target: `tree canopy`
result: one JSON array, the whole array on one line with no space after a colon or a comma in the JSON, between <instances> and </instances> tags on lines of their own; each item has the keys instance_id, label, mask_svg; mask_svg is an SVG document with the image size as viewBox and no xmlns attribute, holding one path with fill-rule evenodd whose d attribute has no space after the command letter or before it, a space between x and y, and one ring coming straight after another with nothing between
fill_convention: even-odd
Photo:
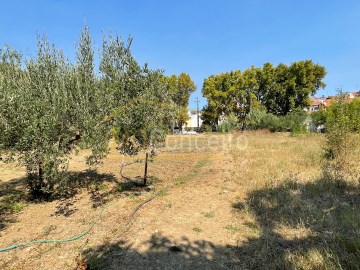
<instances>
[{"instance_id":1,"label":"tree canopy","mask_svg":"<svg viewBox=\"0 0 360 270\"><path fill-rule=\"evenodd\" d=\"M202 90L203 95L208 99L208 105L205 109L204 120L208 122L217 123L220 118L233 113L237 116L238 120L244 127L246 120L246 116L250 113L252 109L264 108L267 112L277 115L284 115L297 108L305 108L309 106L309 99L310 95L314 95L318 89L325 87L323 80L327 72L324 67L314 63L310 60L306 60L292 63L289 67L281 63L275 67L270 63L265 63L262 68L251 67L243 72L237 70L216 75L212 75L205 79Z\"/></svg>"},{"instance_id":2,"label":"tree canopy","mask_svg":"<svg viewBox=\"0 0 360 270\"><path fill-rule=\"evenodd\" d=\"M162 79L171 98L176 107L175 119L180 127L188 120L188 108L190 95L196 90L196 86L189 75L190 74L184 73L179 74L181 75L172 75L168 77L164 76Z\"/></svg>"}]
</instances>

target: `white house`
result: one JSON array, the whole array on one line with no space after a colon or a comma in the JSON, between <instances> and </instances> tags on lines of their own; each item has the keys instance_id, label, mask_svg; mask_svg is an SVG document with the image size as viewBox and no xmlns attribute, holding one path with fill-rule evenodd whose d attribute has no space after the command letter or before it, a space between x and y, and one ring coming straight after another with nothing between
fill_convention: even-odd
<instances>
[{"instance_id":1,"label":"white house","mask_svg":"<svg viewBox=\"0 0 360 270\"><path fill-rule=\"evenodd\" d=\"M189 119L185 124L183 127L183 129L187 128L188 129L194 130L198 128L199 127L201 127L202 123L201 116L201 112L200 110L198 114L197 111L198 110L188 110L188 113Z\"/></svg>"}]
</instances>

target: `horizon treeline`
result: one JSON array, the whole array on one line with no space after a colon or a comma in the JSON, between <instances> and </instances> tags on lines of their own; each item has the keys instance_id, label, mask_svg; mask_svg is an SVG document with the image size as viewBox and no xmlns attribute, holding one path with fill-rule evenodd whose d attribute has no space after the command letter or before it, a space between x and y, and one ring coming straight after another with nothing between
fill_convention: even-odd
<instances>
[{"instance_id":1,"label":"horizon treeline","mask_svg":"<svg viewBox=\"0 0 360 270\"><path fill-rule=\"evenodd\" d=\"M208 103L203 109L203 119L205 124L214 126L218 126L220 120L233 114L244 130L246 123L246 119L250 112L254 110L261 110L277 116L283 116L296 109L304 109L310 105L310 95L314 95L316 91L326 86L323 80L326 74L326 68L318 64L314 64L311 59L295 62L290 65L281 64L274 66L270 63L266 63L260 68L252 66L244 71L236 70L210 76L204 80L202 91L203 96L207 99Z\"/></svg>"}]
</instances>

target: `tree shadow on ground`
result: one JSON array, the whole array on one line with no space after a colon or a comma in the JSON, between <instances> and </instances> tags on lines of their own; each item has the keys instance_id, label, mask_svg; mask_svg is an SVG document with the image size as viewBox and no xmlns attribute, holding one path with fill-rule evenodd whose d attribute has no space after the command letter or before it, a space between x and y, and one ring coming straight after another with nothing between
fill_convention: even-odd
<instances>
[{"instance_id":1,"label":"tree shadow on ground","mask_svg":"<svg viewBox=\"0 0 360 270\"><path fill-rule=\"evenodd\" d=\"M51 197L46 201L58 201L54 215L59 215L68 216L74 213L78 209L74 206L76 201L75 195L79 193L80 190L86 188L89 192L93 207L97 207L109 201L110 199L110 195L116 192L114 188L105 189L103 185L104 182L111 182L118 184L114 174L100 173L95 170L87 170L80 172L67 172L66 175L67 176L66 181L62 182ZM41 202L40 200L33 200L29 194L26 181L26 176L21 178L17 178L4 182L0 182L0 230L3 230L6 226L6 224L16 222L16 213L20 212L25 206L27 204Z\"/></svg>"},{"instance_id":2,"label":"tree shadow on ground","mask_svg":"<svg viewBox=\"0 0 360 270\"><path fill-rule=\"evenodd\" d=\"M100 185L104 182L110 182L119 183L114 175L115 174L107 173L100 173L96 170L92 169L89 169L84 171L78 172L71 171L67 173L67 179L64 185L65 195L67 190L68 193L69 191L69 195L72 196L72 192L77 192L78 189L83 188L94 188L98 189ZM68 188L69 190L66 189Z\"/></svg>"},{"instance_id":3,"label":"tree shadow on ground","mask_svg":"<svg viewBox=\"0 0 360 270\"><path fill-rule=\"evenodd\" d=\"M0 231L4 229L7 224L11 223L16 222L15 214L20 211L21 211L25 204L25 203L29 198L26 189L26 185L23 178L18 178L5 182L0 182Z\"/></svg>"},{"instance_id":4,"label":"tree shadow on ground","mask_svg":"<svg viewBox=\"0 0 360 270\"><path fill-rule=\"evenodd\" d=\"M360 190L358 184L353 184L342 181L331 181L323 179L307 183L302 183L296 179L289 179L275 186L268 187L253 191L248 194L245 200L235 202L232 207L240 220L252 220L246 222L238 229L240 234L247 239L236 246L218 246L206 241L196 241L192 242L186 238L176 242L159 234L153 234L149 241L140 244L147 251L139 252L126 242L121 241L86 250L83 253L91 269L359 269L360 261Z\"/></svg>"},{"instance_id":5,"label":"tree shadow on ground","mask_svg":"<svg viewBox=\"0 0 360 270\"><path fill-rule=\"evenodd\" d=\"M105 183L112 183L119 184L116 178L113 174L107 173L100 173L96 170L91 169L79 172L68 172L66 180L60 187L56 193L52 196L52 200L58 200L59 202L56 208L54 215L58 216L61 215L65 216L69 216L74 213L78 209L74 206L78 199L74 196L77 194L83 189L86 188L90 196L92 203L93 208L96 208L106 203L110 200L110 196L116 192L116 189L107 187Z\"/></svg>"},{"instance_id":6,"label":"tree shadow on ground","mask_svg":"<svg viewBox=\"0 0 360 270\"><path fill-rule=\"evenodd\" d=\"M246 200L242 202L237 202L232 206L240 214L251 214L256 222L246 224L248 230L258 231L259 237L251 238L238 248L238 256L246 261L246 268L257 269L359 269L360 263L360 191L358 183L320 179L314 182L301 183L295 179L289 179L276 186L253 191L249 193Z\"/></svg>"},{"instance_id":7,"label":"tree shadow on ground","mask_svg":"<svg viewBox=\"0 0 360 270\"><path fill-rule=\"evenodd\" d=\"M86 258L87 268L92 270L97 269L239 269L240 263L236 257L231 257L231 252L235 252L236 248L231 246L223 247L217 246L208 241L197 241L191 242L188 238L184 237L179 241L175 241L160 234L153 234L149 240L140 244L148 249L141 253L135 250L132 246L125 241L121 241L111 244L107 244L94 248L85 250L82 255Z\"/></svg>"}]
</instances>

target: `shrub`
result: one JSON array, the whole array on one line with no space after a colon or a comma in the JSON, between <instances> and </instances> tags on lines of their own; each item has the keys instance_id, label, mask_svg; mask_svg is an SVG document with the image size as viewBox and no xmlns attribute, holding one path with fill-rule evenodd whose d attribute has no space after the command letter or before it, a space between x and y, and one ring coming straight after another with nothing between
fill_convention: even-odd
<instances>
[{"instance_id":1,"label":"shrub","mask_svg":"<svg viewBox=\"0 0 360 270\"><path fill-rule=\"evenodd\" d=\"M272 132L277 132L286 131L291 132L294 134L302 133L306 133L306 128L305 121L307 117L306 112L300 109L297 109L284 116L277 116L270 113L258 112L254 112L249 118L251 122L251 127L254 129L264 128L268 129Z\"/></svg>"},{"instance_id":2,"label":"shrub","mask_svg":"<svg viewBox=\"0 0 360 270\"><path fill-rule=\"evenodd\" d=\"M218 129L219 132L229 132L233 130L238 128L238 122L237 118L233 115L231 115L227 117L226 121L223 122L219 124Z\"/></svg>"},{"instance_id":3,"label":"shrub","mask_svg":"<svg viewBox=\"0 0 360 270\"><path fill-rule=\"evenodd\" d=\"M344 94L340 93L336 101L332 103L327 112L326 127L327 131L326 136L327 139L325 151L325 172L328 177L337 180L342 180L352 175L358 177L357 168L358 153L355 153L359 147L358 141L356 138L355 132L359 132L358 125L359 110L358 101L349 103L346 96Z\"/></svg>"},{"instance_id":4,"label":"shrub","mask_svg":"<svg viewBox=\"0 0 360 270\"><path fill-rule=\"evenodd\" d=\"M261 120L261 122L260 127L263 128L269 129L271 132L282 131L282 124L283 124L280 118L280 117L277 116L270 113L267 113Z\"/></svg>"},{"instance_id":5,"label":"shrub","mask_svg":"<svg viewBox=\"0 0 360 270\"><path fill-rule=\"evenodd\" d=\"M302 134L307 132L305 122L307 115L305 111L300 109L295 109L286 115L282 118L284 131L289 131L293 133L294 134Z\"/></svg>"},{"instance_id":6,"label":"shrub","mask_svg":"<svg viewBox=\"0 0 360 270\"><path fill-rule=\"evenodd\" d=\"M189 127L185 127L184 129L186 132L193 131L193 128Z\"/></svg>"},{"instance_id":7,"label":"shrub","mask_svg":"<svg viewBox=\"0 0 360 270\"><path fill-rule=\"evenodd\" d=\"M212 132L213 129L211 125L203 124L202 124L199 130L199 132Z\"/></svg>"},{"instance_id":8,"label":"shrub","mask_svg":"<svg viewBox=\"0 0 360 270\"><path fill-rule=\"evenodd\" d=\"M326 123L326 119L327 113L325 110L319 110L321 111L316 111L311 113L311 119L313 123L316 127L320 125L324 125Z\"/></svg>"},{"instance_id":9,"label":"shrub","mask_svg":"<svg viewBox=\"0 0 360 270\"><path fill-rule=\"evenodd\" d=\"M251 112L247 115L247 119L246 120L248 129L252 129L253 130L263 128L262 125L262 121L265 116L266 116L266 111L264 110L258 109L254 109L250 111Z\"/></svg>"},{"instance_id":10,"label":"shrub","mask_svg":"<svg viewBox=\"0 0 360 270\"><path fill-rule=\"evenodd\" d=\"M353 132L360 132L360 98L357 98L353 100L346 106L348 107L347 112L349 119L349 123L350 127Z\"/></svg>"}]
</instances>

